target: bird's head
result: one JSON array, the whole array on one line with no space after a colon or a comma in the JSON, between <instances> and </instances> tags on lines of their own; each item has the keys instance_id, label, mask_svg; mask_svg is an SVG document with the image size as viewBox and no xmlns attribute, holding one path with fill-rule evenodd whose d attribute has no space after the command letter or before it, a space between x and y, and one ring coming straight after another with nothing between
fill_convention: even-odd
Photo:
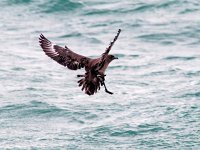
<instances>
[{"instance_id":1,"label":"bird's head","mask_svg":"<svg viewBox=\"0 0 200 150\"><path fill-rule=\"evenodd\" d=\"M108 61L110 62L115 59L117 59L119 58L113 55L108 55L107 58Z\"/></svg>"}]
</instances>

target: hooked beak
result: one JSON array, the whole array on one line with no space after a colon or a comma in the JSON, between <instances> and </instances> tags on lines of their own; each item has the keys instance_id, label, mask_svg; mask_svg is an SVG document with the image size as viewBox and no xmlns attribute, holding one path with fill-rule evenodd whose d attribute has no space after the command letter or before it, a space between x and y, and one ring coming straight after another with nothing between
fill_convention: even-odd
<instances>
[{"instance_id":1,"label":"hooked beak","mask_svg":"<svg viewBox=\"0 0 200 150\"><path fill-rule=\"evenodd\" d=\"M118 59L118 57L114 57L114 59Z\"/></svg>"}]
</instances>

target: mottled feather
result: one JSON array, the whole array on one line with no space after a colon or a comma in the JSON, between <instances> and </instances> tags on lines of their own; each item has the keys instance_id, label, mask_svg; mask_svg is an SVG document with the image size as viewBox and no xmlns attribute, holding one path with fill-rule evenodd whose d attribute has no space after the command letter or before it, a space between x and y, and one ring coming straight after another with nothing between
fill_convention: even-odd
<instances>
[{"instance_id":1,"label":"mottled feather","mask_svg":"<svg viewBox=\"0 0 200 150\"><path fill-rule=\"evenodd\" d=\"M54 44L41 34L39 40L41 46L46 55L48 56L60 64L64 66L67 66L69 69L74 70L80 69L87 66L88 62L89 62L90 58L80 55L76 53L71 50L66 46L64 48L55 44Z\"/></svg>"}]
</instances>

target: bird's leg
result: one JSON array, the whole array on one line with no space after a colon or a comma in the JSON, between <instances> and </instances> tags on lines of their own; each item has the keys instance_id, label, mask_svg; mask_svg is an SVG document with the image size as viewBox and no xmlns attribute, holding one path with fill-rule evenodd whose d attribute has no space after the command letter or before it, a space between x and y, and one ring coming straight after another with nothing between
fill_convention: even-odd
<instances>
[{"instance_id":1,"label":"bird's leg","mask_svg":"<svg viewBox=\"0 0 200 150\"><path fill-rule=\"evenodd\" d=\"M108 90L106 86L104 80L105 82L105 76L107 75L99 73L97 74L99 75L97 75L100 80L102 86L103 85L105 89L105 93L106 92L110 94L114 94Z\"/></svg>"},{"instance_id":2,"label":"bird's leg","mask_svg":"<svg viewBox=\"0 0 200 150\"><path fill-rule=\"evenodd\" d=\"M97 76L101 84L102 87L104 80L105 82L105 76L107 76L103 74L98 72Z\"/></svg>"},{"instance_id":3,"label":"bird's leg","mask_svg":"<svg viewBox=\"0 0 200 150\"><path fill-rule=\"evenodd\" d=\"M106 86L104 81L102 82L105 88L105 92L109 93L110 94L114 94L112 92L108 91L107 87Z\"/></svg>"}]
</instances>

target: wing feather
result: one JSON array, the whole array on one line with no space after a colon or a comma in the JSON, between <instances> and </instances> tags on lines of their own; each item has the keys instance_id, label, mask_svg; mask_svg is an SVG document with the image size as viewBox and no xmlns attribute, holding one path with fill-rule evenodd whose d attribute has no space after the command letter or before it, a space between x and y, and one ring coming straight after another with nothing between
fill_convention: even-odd
<instances>
[{"instance_id":1,"label":"wing feather","mask_svg":"<svg viewBox=\"0 0 200 150\"><path fill-rule=\"evenodd\" d=\"M114 37L113 41L110 42L109 47L107 47L105 51L102 55L102 59L103 58L107 55L108 55L108 54L110 51L112 47L118 38L119 35L121 31L121 29L119 29L116 36Z\"/></svg>"},{"instance_id":2,"label":"wing feather","mask_svg":"<svg viewBox=\"0 0 200 150\"><path fill-rule=\"evenodd\" d=\"M96 70L99 70L104 66L105 60L109 53L112 47L118 38L120 34L121 30L122 29L119 29L116 36L114 37L113 41L111 41L109 45L106 49L104 53L103 53L99 62L96 67Z\"/></svg>"},{"instance_id":3,"label":"wing feather","mask_svg":"<svg viewBox=\"0 0 200 150\"><path fill-rule=\"evenodd\" d=\"M90 58L80 55L76 53L71 50L66 46L65 47L65 48L62 47L52 43L52 42L48 40L45 36L41 34L39 40L40 45L43 50L47 56L48 56L60 64L66 67L66 65L69 69L74 70L80 69L87 66L90 59Z\"/></svg>"}]
</instances>

